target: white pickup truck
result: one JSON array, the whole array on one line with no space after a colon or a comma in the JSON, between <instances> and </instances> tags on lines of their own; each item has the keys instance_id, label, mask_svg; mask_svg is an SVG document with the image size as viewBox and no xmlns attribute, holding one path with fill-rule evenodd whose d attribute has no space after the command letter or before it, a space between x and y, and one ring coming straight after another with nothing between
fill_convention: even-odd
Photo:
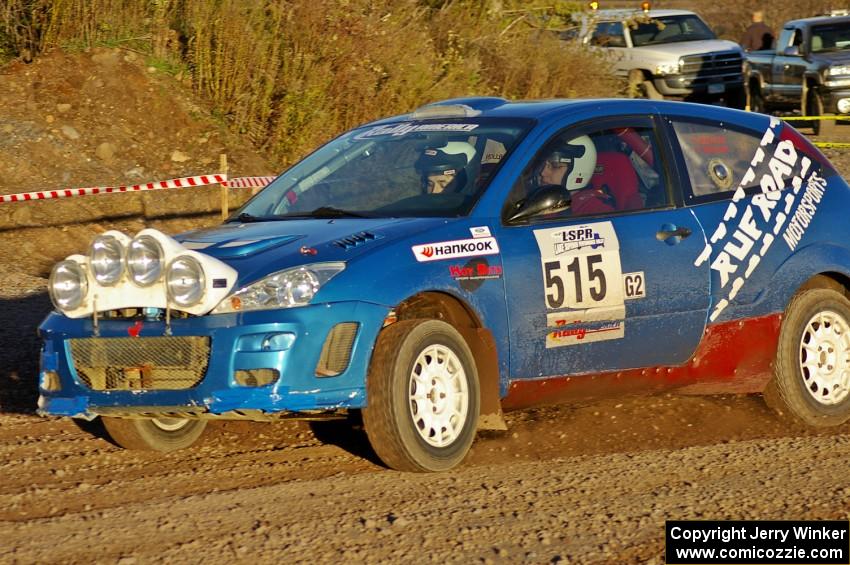
<instances>
[{"instance_id":1,"label":"white pickup truck","mask_svg":"<svg viewBox=\"0 0 850 565\"><path fill-rule=\"evenodd\" d=\"M694 12L682 10L619 10L594 10L583 17L579 39L582 43L611 57L615 71L629 81L630 95L658 99L665 98L704 102L715 102L723 99L727 106L744 108L745 96L742 68L745 53L737 43L719 39L704 21Z\"/></svg>"}]
</instances>

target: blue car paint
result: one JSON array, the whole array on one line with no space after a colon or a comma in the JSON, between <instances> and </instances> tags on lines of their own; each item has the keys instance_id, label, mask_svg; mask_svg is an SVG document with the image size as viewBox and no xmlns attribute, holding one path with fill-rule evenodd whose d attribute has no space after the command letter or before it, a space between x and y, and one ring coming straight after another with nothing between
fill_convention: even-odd
<instances>
[{"instance_id":1,"label":"blue car paint","mask_svg":"<svg viewBox=\"0 0 850 565\"><path fill-rule=\"evenodd\" d=\"M497 347L501 397L506 395L511 380L686 362L699 343L709 310L716 304L718 284L707 263L697 268L692 264L725 206L725 202L620 215L612 219L622 247L623 272L645 271L648 298L626 304L629 327L626 339L587 344L578 356L574 348L544 349L546 326L540 256L534 244L533 227L503 227L500 217L502 205L520 172L553 133L570 125L618 115L695 116L721 121L732 119L753 130L766 129L768 117L697 105L623 100L519 103L498 105L491 99L481 99L483 115L533 117L538 124L509 155L468 217L459 218L295 220L228 225L181 235L179 241L211 245L208 252L238 269L240 287L284 268L320 261L346 261L346 269L321 288L310 307L172 320L173 335L212 335L213 349L206 378L194 389L182 391L128 391L94 392L80 385L70 361L66 339L93 335L92 320L72 320L53 312L39 328L45 341L41 369L60 373L61 392L41 391L40 411L45 414L92 417L100 407L153 407L200 406L216 414L238 409L255 409L272 412L365 407L365 377L374 343L386 316L402 301L421 292L442 292L456 297L469 307L493 335ZM826 228L847 205L848 193L845 181L833 176L827 191L831 206L824 206L795 256L776 251L758 274L765 282L756 283L723 313L722 320L780 312L795 289L814 273L832 271L848 274L850 255L845 242L831 243ZM485 257L491 265L503 268L503 277L486 280L474 291L464 290L449 274L450 265L464 260L417 262L410 248L416 245L470 238L470 228L487 226L498 241L502 253ZM358 321L360 328L349 368L338 377L318 378L313 371L327 331L337 322ZM247 335L292 332L297 337L287 352L240 352L236 344ZM232 383L233 369L272 366L282 371L282 379L272 386L248 390ZM673 245L656 240L655 232L671 225L690 227L694 235ZM125 337L130 323L125 321L101 320L100 336ZM337 244L337 240L366 231L377 238L349 249ZM141 336L164 335L163 321L145 322ZM556 225L588 223L607 219L582 217L565 221ZM240 248L220 247L235 239L248 241ZM681 203L683 186L673 186L674 202ZM402 121L405 116L378 121L372 125ZM681 161L671 168L686 179ZM317 254L304 253L301 248L315 249Z\"/></svg>"}]
</instances>

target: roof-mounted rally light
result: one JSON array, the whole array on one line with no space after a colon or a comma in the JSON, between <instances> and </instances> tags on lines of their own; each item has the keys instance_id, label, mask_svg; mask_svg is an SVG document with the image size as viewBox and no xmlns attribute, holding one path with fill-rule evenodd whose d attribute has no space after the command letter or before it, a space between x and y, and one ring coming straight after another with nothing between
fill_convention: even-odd
<instances>
[{"instance_id":1,"label":"roof-mounted rally light","mask_svg":"<svg viewBox=\"0 0 850 565\"><path fill-rule=\"evenodd\" d=\"M109 231L96 238L91 247L89 256L73 255L58 264L52 272L48 287L55 306L67 317L79 318L101 312L125 308L173 308L195 315L202 315L211 311L235 287L237 271L216 258L185 248L174 239L154 229L144 229L133 238L116 231Z\"/></svg>"}]
</instances>

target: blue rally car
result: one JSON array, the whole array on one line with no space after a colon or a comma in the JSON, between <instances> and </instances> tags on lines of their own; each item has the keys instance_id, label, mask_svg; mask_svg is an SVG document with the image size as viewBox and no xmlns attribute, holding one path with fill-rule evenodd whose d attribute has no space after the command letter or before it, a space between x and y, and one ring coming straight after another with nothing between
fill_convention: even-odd
<instances>
[{"instance_id":1,"label":"blue rally car","mask_svg":"<svg viewBox=\"0 0 850 565\"><path fill-rule=\"evenodd\" d=\"M368 124L339 136L279 176L221 226L171 237L150 228L132 236L111 230L97 237L86 254L74 255L55 265L48 285L56 310L41 324L40 414L101 419L120 446L166 451L192 445L212 418L339 417L358 410L375 453L392 469L440 472L461 463L479 429L504 429L503 411L605 393L675 389L684 393L759 392L813 427L839 424L850 418L850 189L824 156L790 125L764 115L686 103L627 100L510 102L497 98L465 98L428 105L408 114Z\"/></svg>"}]
</instances>

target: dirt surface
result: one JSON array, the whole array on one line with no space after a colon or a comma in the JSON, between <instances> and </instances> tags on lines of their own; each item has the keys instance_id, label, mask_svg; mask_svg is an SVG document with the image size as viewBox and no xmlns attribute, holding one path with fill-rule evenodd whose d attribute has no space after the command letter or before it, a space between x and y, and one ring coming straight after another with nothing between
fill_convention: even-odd
<instances>
[{"instance_id":1,"label":"dirt surface","mask_svg":"<svg viewBox=\"0 0 850 565\"><path fill-rule=\"evenodd\" d=\"M509 431L480 433L466 464L451 473L421 476L388 471L377 462L357 422L214 422L196 447L167 455L120 450L107 440L100 424L36 417L37 325L49 310L44 277L54 261L84 248L94 234L116 227L130 233L148 224L173 232L216 222L217 191L108 196L0 207L0 541L0 563L301 562L618 563L663 562L665 519L847 519L850 491L846 462L850 456L850 427L815 433L776 417L757 396L678 397L669 395L618 399L509 413ZM0 194L67 186L115 185L216 171L220 152L227 152L236 175L270 174L274 168L227 131L187 94L178 80L150 71L127 51L98 51L73 55L55 53L33 65L0 68ZM828 151L842 173L850 174L850 152ZM61 127L71 125L81 136L72 140Z\"/></svg>"}]
</instances>

